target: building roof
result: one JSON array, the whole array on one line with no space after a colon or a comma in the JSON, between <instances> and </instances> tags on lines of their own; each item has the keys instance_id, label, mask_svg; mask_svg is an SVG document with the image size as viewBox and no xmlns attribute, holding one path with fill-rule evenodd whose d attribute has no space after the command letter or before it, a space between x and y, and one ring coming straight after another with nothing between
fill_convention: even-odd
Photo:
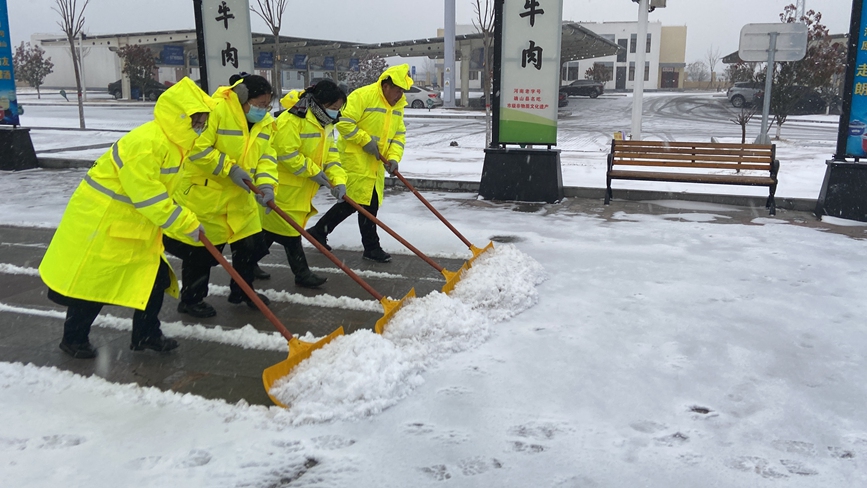
<instances>
[{"instance_id":1,"label":"building roof","mask_svg":"<svg viewBox=\"0 0 867 488\"><path fill-rule=\"evenodd\" d=\"M445 43L442 37L369 44L351 42L284 36L279 36L280 48L281 53L304 55L314 59L332 55L336 60L358 57L366 53L370 53L385 57L397 56L404 57L413 57L422 56L434 59L444 58ZM620 47L615 43L607 40L574 22L564 22L562 26L561 51L561 61L563 62L614 55ZM184 45L186 50L196 51L196 30L181 30L179 31L167 31L86 36L82 43L84 47L104 46L109 48L127 44L142 44L158 46L171 45ZM483 35L479 33L456 36L456 60L461 60L461 47L469 45L471 50L483 47ZM270 34L252 33L254 52L267 51L273 52L274 36ZM42 45L67 44L65 36L57 37L45 37L39 40Z\"/></svg>"}]
</instances>

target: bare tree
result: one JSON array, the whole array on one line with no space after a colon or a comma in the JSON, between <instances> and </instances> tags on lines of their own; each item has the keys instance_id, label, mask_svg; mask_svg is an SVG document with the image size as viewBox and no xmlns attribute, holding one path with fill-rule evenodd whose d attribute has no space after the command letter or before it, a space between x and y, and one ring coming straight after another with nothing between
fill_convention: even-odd
<instances>
[{"instance_id":1,"label":"bare tree","mask_svg":"<svg viewBox=\"0 0 867 488\"><path fill-rule=\"evenodd\" d=\"M746 126L751 120L754 116L756 112L756 106L747 107L743 106L738 114L732 119L730 121L740 126L742 131L742 139L741 144L744 144L746 140Z\"/></svg>"},{"instance_id":2,"label":"bare tree","mask_svg":"<svg viewBox=\"0 0 867 488\"><path fill-rule=\"evenodd\" d=\"M711 45L706 54L706 58L708 66L710 73L710 81L709 88L716 82L715 67L718 63L721 58L720 50Z\"/></svg>"},{"instance_id":3,"label":"bare tree","mask_svg":"<svg viewBox=\"0 0 867 488\"><path fill-rule=\"evenodd\" d=\"M76 82L78 107L79 113L80 128L85 128L85 123L82 99L82 85L77 52L75 44L75 39L81 32L83 28L85 19L84 12L90 0L83 0L80 5L80 9L78 0L55 0L56 6L51 8L60 14L61 19L58 23L67 38L71 52Z\"/></svg>"},{"instance_id":4,"label":"bare tree","mask_svg":"<svg viewBox=\"0 0 867 488\"><path fill-rule=\"evenodd\" d=\"M492 139L491 102L492 77L493 71L492 52L494 20L494 8L492 0L473 0L472 4L475 16L472 20L473 24L478 32L482 34L483 38L483 74L482 79L486 113L486 147ZM468 87L462 87L462 92L464 89L468 91Z\"/></svg>"},{"instance_id":5,"label":"bare tree","mask_svg":"<svg viewBox=\"0 0 867 488\"><path fill-rule=\"evenodd\" d=\"M281 58L280 55L279 34L282 26L282 17L287 6L288 0L256 0L256 4L250 7L251 11L255 13L266 22L274 38L274 46L273 77L272 84L278 97L282 97L282 85L280 63Z\"/></svg>"},{"instance_id":6,"label":"bare tree","mask_svg":"<svg viewBox=\"0 0 867 488\"><path fill-rule=\"evenodd\" d=\"M690 80L696 82L701 82L705 80L708 76L708 69L706 65L703 61L698 61L691 63L686 66L686 73Z\"/></svg>"}]
</instances>

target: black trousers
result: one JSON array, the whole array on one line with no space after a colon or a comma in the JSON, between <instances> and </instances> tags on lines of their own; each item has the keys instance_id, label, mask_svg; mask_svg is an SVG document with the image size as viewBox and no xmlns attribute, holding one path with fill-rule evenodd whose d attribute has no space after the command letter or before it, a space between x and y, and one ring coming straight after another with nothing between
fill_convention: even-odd
<instances>
[{"instance_id":1,"label":"black trousers","mask_svg":"<svg viewBox=\"0 0 867 488\"><path fill-rule=\"evenodd\" d=\"M318 232L326 236L338 225L351 215L356 212L355 208L345 201L341 201L332 206L317 222L313 227ZM360 213L358 215L358 225L362 240L362 244L365 251L371 251L380 248L380 241L377 232L377 227L375 223ZM378 195L374 188L370 205L362 205L362 207L376 217L379 208Z\"/></svg>"},{"instance_id":2,"label":"black trousers","mask_svg":"<svg viewBox=\"0 0 867 488\"><path fill-rule=\"evenodd\" d=\"M191 305L201 302L208 294L208 287L210 275L210 269L219 263L205 247L190 245L164 235L163 240L166 251L182 260L182 286L180 300L187 305ZM260 232L230 244L232 256L232 265L248 285L252 286L254 275L254 267L257 261L269 253L264 241L264 235ZM233 278L230 283L230 289L233 294L244 294ZM225 244L215 245L222 253Z\"/></svg>"},{"instance_id":3,"label":"black trousers","mask_svg":"<svg viewBox=\"0 0 867 488\"><path fill-rule=\"evenodd\" d=\"M289 265L294 275L299 279L307 276L310 272L302 244L302 236L285 236L267 231L263 231L265 243L269 248L275 241L283 246L286 253Z\"/></svg>"},{"instance_id":4,"label":"black trousers","mask_svg":"<svg viewBox=\"0 0 867 488\"><path fill-rule=\"evenodd\" d=\"M65 296L49 288L47 297L56 303L67 307L66 319L64 323L63 341L70 344L79 344L88 342L90 329L104 304ZM163 303L164 293L170 282L169 266L161 259L158 272L148 301L145 310L135 310L133 315L132 342L137 344L150 338L157 338L161 336L160 323L158 315Z\"/></svg>"}]
</instances>

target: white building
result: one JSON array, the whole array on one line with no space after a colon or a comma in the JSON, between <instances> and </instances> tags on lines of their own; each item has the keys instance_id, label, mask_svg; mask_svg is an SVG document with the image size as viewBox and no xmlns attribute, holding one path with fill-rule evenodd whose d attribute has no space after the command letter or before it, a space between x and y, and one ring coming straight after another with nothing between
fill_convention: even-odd
<instances>
[{"instance_id":1,"label":"white building","mask_svg":"<svg viewBox=\"0 0 867 488\"><path fill-rule=\"evenodd\" d=\"M644 72L645 89L674 88L682 88L684 79L683 71L685 67L686 33L686 26L663 27L660 22L649 22L646 40L639 42L637 38L638 22L620 22L582 23L578 22L581 26L622 47L617 55L564 63L562 76L564 84L573 80L586 78L585 72L596 64L600 64L610 69L613 79L605 84L606 90L633 90L636 75L635 60L637 49L646 49Z\"/></svg>"}]
</instances>

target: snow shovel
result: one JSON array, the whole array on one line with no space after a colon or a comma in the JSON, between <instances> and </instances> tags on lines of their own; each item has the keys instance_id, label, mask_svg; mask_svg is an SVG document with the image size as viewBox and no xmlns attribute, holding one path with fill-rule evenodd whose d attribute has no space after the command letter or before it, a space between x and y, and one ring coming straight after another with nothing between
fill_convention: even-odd
<instances>
[{"instance_id":1,"label":"snow shovel","mask_svg":"<svg viewBox=\"0 0 867 488\"><path fill-rule=\"evenodd\" d=\"M468 267L467 262L456 272L449 271L438 264L409 243L393 230L378 219L363 207L348 196L344 196L343 199L352 206L360 213L380 227L423 260L428 264L441 273L446 278L446 284L441 288L442 292L447 294L452 291L461 278L462 274Z\"/></svg>"},{"instance_id":2,"label":"snow shovel","mask_svg":"<svg viewBox=\"0 0 867 488\"><path fill-rule=\"evenodd\" d=\"M417 189L402 176L398 170L391 173L395 176L442 222L469 248L473 255L466 263L467 267L471 267L473 261L486 251L493 249L493 243L491 242L483 248L478 248L471 243L448 222L442 214L435 209L417 190ZM379 159L383 164L387 165L385 158L380 154Z\"/></svg>"},{"instance_id":3,"label":"snow shovel","mask_svg":"<svg viewBox=\"0 0 867 488\"><path fill-rule=\"evenodd\" d=\"M272 201L268 203L269 208L276 212L289 224L323 254L327 257L338 267L383 305L384 312L383 317L378 320L375 325L375 332L379 334L383 333L388 322L399 309L404 305L408 298L415 297L415 291L413 287L401 300L395 300L385 297L374 289L357 275L338 258L328 250L308 233L302 226L295 221ZM255 185L248 181L247 186L255 193L261 195L262 193Z\"/></svg>"},{"instance_id":4,"label":"snow shovel","mask_svg":"<svg viewBox=\"0 0 867 488\"><path fill-rule=\"evenodd\" d=\"M264 315L287 340L289 350L287 359L265 369L262 376L265 389L272 401L283 408L287 407L270 394L271 387L275 381L289 374L292 369L310 356L312 352L324 346L338 336L344 335L344 329L340 327L330 334L316 342L310 342L302 341L292 335L288 330L258 296L240 275L228 262L222 254L207 238L204 233L199 233L200 240L212 255L225 269Z\"/></svg>"}]
</instances>

